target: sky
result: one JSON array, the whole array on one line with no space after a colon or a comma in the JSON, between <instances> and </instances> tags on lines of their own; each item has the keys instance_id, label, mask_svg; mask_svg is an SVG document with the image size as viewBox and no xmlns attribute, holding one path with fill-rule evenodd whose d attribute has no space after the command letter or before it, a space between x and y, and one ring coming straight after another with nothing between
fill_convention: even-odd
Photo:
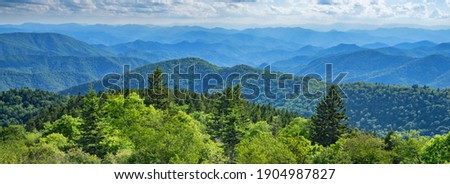
<instances>
[{"instance_id":1,"label":"sky","mask_svg":"<svg viewBox=\"0 0 450 184\"><path fill-rule=\"evenodd\" d=\"M311 25L324 26L340 24L345 25L413 25L427 27L450 27L450 0L414 0L410 1L400 0L276 0L149 0L60 0L0 0L0 24L43 23L59 24L64 23L101 24L141 24L164 25L192 25L226 27L249 27L292 26Z\"/></svg>"}]
</instances>

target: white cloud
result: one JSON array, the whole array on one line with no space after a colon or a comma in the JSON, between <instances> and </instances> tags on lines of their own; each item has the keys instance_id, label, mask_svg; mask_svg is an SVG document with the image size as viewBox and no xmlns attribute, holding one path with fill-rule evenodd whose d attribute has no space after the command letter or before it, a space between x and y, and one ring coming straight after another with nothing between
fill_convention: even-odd
<instances>
[{"instance_id":1,"label":"white cloud","mask_svg":"<svg viewBox=\"0 0 450 184\"><path fill-rule=\"evenodd\" d=\"M435 20L449 19L449 15L444 12L450 12L450 0L443 1L431 0L398 1L372 0L307 0L303 1L293 0L180 0L135 0L131 1L123 0L46 0L42 1L34 0L5 0L0 2L0 22L14 16L26 15L23 17L38 17L42 16L49 17L55 16L71 18L82 16L89 17L93 20L97 17L132 19L171 19L175 23L179 20L196 22L210 19L210 21L219 21L231 19L230 21L244 21L243 23L265 23L274 22L290 24L296 24L308 22L333 23L346 22L356 22L365 23L369 20L374 20L384 24L385 19L394 22L398 19L402 21L419 22L426 24ZM244 22L251 20L252 22Z\"/></svg>"}]
</instances>

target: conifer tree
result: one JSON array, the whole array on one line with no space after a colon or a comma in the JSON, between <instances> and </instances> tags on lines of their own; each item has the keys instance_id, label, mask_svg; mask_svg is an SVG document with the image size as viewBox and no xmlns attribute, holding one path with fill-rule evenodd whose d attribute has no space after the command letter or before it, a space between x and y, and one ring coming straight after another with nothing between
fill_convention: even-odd
<instances>
[{"instance_id":1,"label":"conifer tree","mask_svg":"<svg viewBox=\"0 0 450 184\"><path fill-rule=\"evenodd\" d=\"M348 117L346 115L346 110L342 98L341 98L336 85L331 85L326 95L319 103L316 108L316 113L312 117L312 135L311 139L316 143L327 146L336 142L346 129L346 125L340 123L344 120L348 120Z\"/></svg>"},{"instance_id":2,"label":"conifer tree","mask_svg":"<svg viewBox=\"0 0 450 184\"><path fill-rule=\"evenodd\" d=\"M159 67L158 67L154 70L152 75L148 76L148 91L147 95L148 95L145 102L147 104L151 104L157 108L166 109L168 101L167 100L168 96L168 92L165 88L166 84L164 81L163 76L163 70Z\"/></svg>"},{"instance_id":3,"label":"conifer tree","mask_svg":"<svg viewBox=\"0 0 450 184\"><path fill-rule=\"evenodd\" d=\"M103 156L102 149L100 143L104 138L105 136L104 128L105 130L104 122L102 122L103 113L104 113L100 99L92 89L91 89L83 100L83 106L81 116L82 114L83 121L80 127L81 131L81 136L79 142L82 146L84 151L88 153L93 154L100 156Z\"/></svg>"}]
</instances>

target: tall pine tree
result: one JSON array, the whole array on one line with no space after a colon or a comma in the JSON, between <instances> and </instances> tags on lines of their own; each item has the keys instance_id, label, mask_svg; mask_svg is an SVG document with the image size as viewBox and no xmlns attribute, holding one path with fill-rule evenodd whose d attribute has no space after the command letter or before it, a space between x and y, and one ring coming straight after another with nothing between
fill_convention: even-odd
<instances>
[{"instance_id":1,"label":"tall pine tree","mask_svg":"<svg viewBox=\"0 0 450 184\"><path fill-rule=\"evenodd\" d=\"M336 142L346 129L346 124L340 123L344 120L348 120L345 107L336 85L331 85L327 92L326 96L320 101L316 108L316 113L312 117L312 131L311 140L315 142L324 146L328 146Z\"/></svg>"},{"instance_id":2,"label":"tall pine tree","mask_svg":"<svg viewBox=\"0 0 450 184\"><path fill-rule=\"evenodd\" d=\"M92 89L91 89L84 99L83 98L83 102L82 115L83 121L80 127L81 131L81 136L79 142L85 152L102 157L105 153L102 153L102 145L99 143L104 140L105 136L105 124L102 119L104 111L101 102L101 100Z\"/></svg>"},{"instance_id":3,"label":"tall pine tree","mask_svg":"<svg viewBox=\"0 0 450 184\"><path fill-rule=\"evenodd\" d=\"M148 76L148 88L147 92L148 98L145 98L145 103L148 104L146 105L151 104L157 108L163 109L167 109L168 105L168 90L164 87L167 85L165 81L164 82L163 71L159 66L153 71L153 74Z\"/></svg>"}]
</instances>

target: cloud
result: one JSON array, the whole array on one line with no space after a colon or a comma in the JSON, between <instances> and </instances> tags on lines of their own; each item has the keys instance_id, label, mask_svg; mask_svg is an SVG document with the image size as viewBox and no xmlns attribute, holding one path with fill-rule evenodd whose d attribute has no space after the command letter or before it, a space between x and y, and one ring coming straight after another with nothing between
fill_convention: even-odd
<instances>
[{"instance_id":1,"label":"cloud","mask_svg":"<svg viewBox=\"0 0 450 184\"><path fill-rule=\"evenodd\" d=\"M364 23L368 20L384 21L389 20L395 22L396 19L413 22L421 21L425 24L435 20L450 19L446 12L450 12L450 0L443 1L427 0L402 1L368 0L306 0L302 1L294 0L136 0L130 1L124 0L8 0L2 0L0 4L0 22L12 17L16 18L22 16L27 18L40 17L65 17L69 18L84 17L94 20L98 17L128 19L172 19L173 23L179 20L188 21L202 21L209 20L213 22L226 20L231 21L248 21L240 23L259 22L263 23L276 22L294 24L309 22L334 23L343 21Z\"/></svg>"}]
</instances>

